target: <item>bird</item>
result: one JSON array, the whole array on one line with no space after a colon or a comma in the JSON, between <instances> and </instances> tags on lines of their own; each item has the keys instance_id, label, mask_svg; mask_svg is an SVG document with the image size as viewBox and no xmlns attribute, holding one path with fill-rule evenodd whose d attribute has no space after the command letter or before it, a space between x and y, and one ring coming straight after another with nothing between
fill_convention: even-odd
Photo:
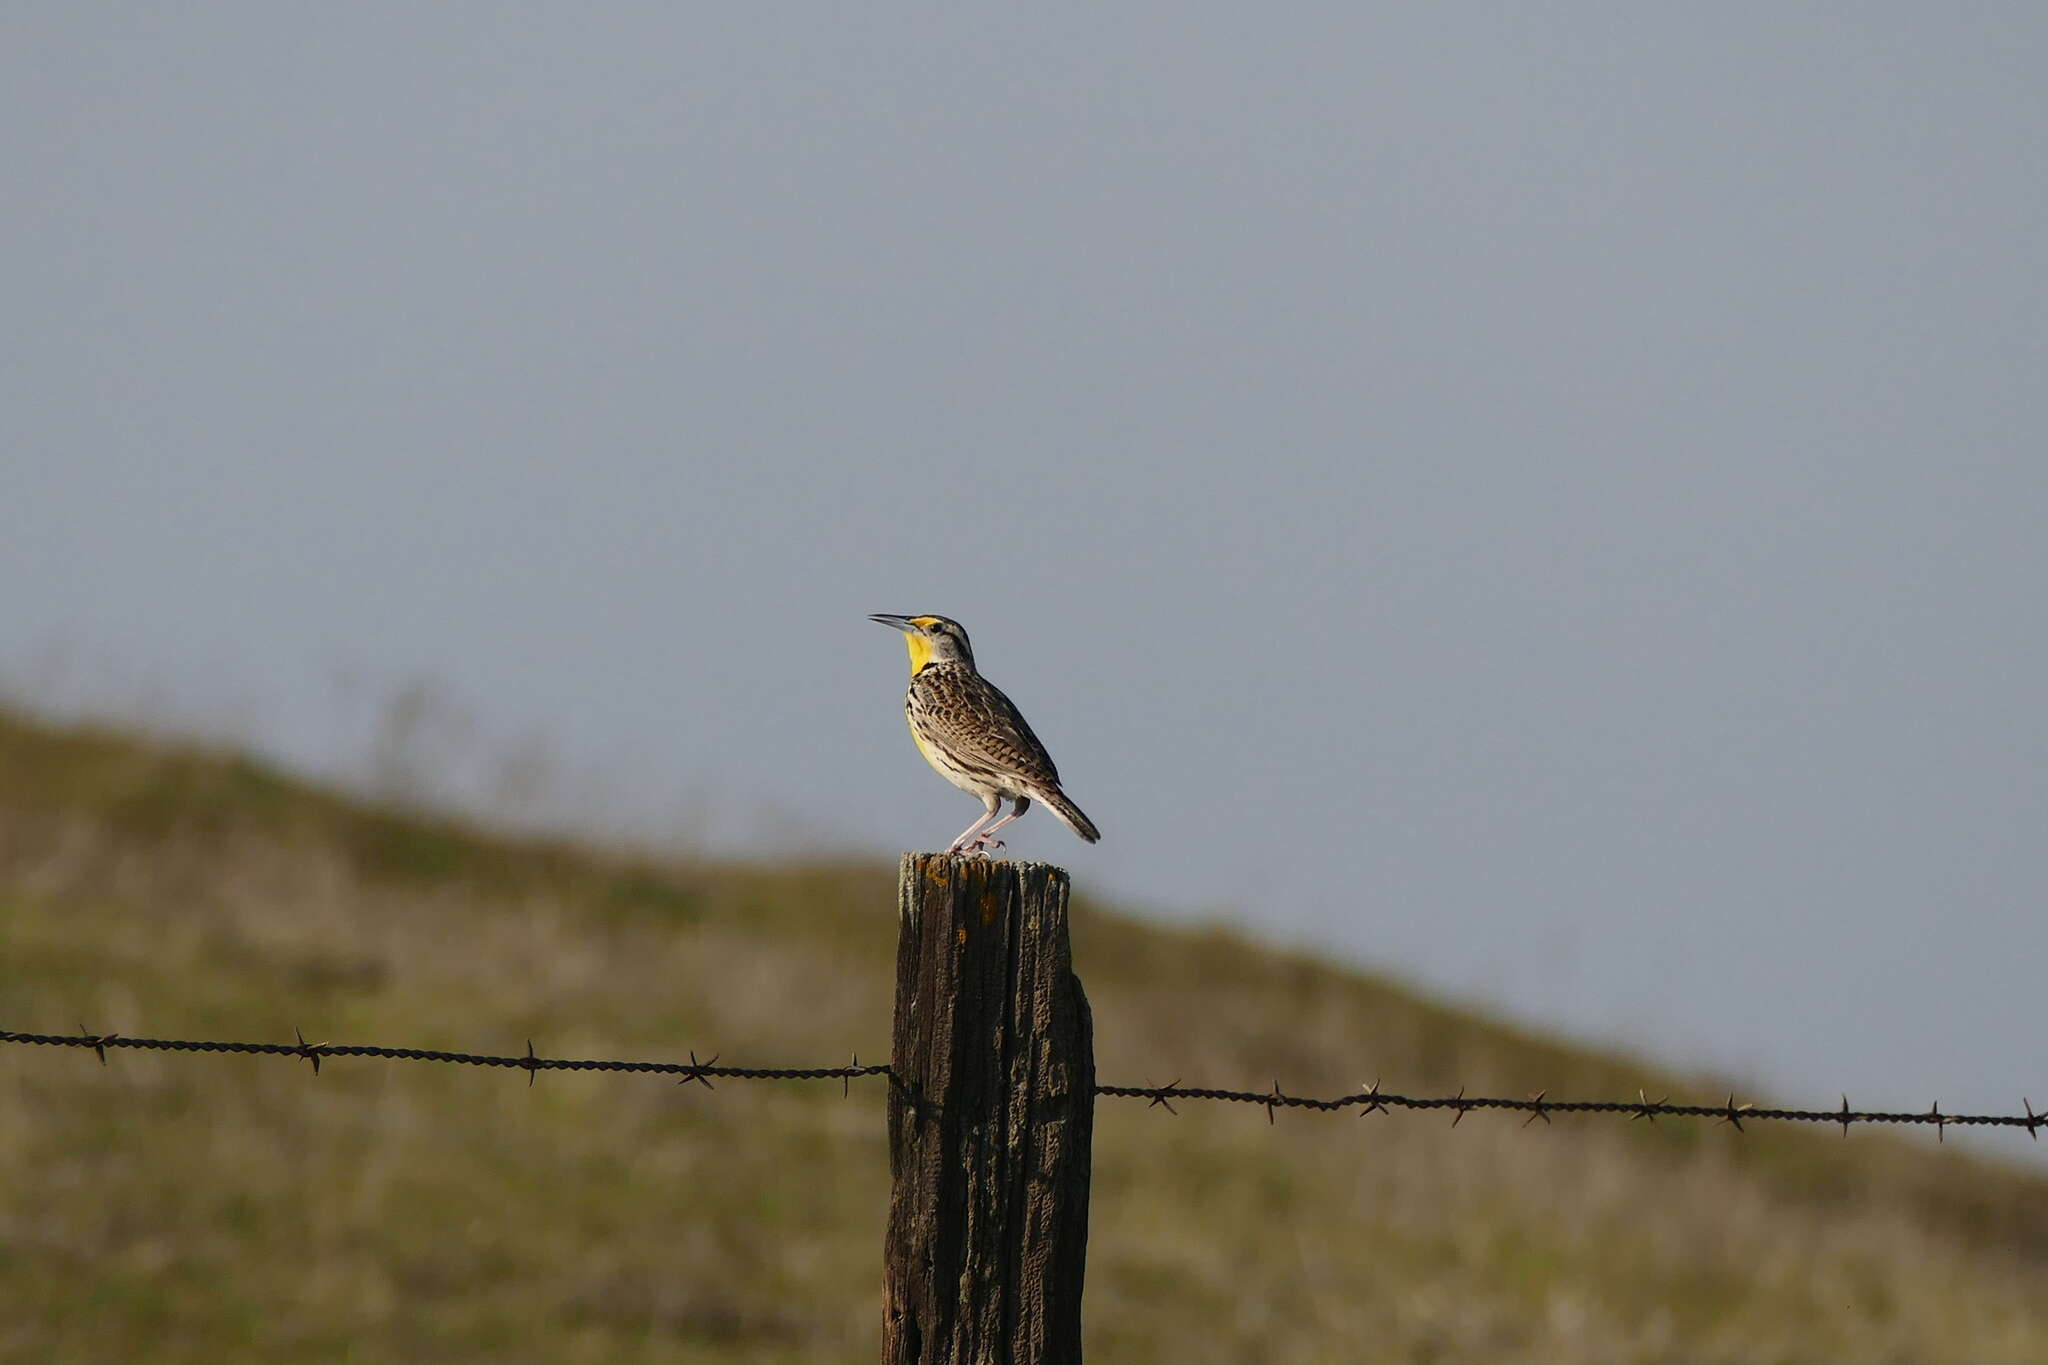
<instances>
[{"instance_id":1,"label":"bird","mask_svg":"<svg viewBox=\"0 0 2048 1365\"><path fill-rule=\"evenodd\" d=\"M985 812L949 846L947 853L980 856L1005 844L992 836L1039 801L1082 840L1094 844L1101 837L1095 824L1064 794L1054 761L1010 699L978 672L967 633L959 623L945 616L873 614L868 619L901 630L907 637L911 674L905 708L912 737L927 762L953 785L983 801ZM1000 820L994 819L1006 800L1015 807Z\"/></svg>"}]
</instances>

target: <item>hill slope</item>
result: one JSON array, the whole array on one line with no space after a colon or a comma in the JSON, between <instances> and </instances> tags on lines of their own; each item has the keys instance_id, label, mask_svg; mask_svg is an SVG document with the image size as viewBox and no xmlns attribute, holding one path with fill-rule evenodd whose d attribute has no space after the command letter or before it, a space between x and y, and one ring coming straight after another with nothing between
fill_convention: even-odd
<instances>
[{"instance_id":1,"label":"hill slope","mask_svg":"<svg viewBox=\"0 0 2048 1365\"><path fill-rule=\"evenodd\" d=\"M715 1093L644 1077L486 1073L441 1066L331 1060L317 1078L287 1060L117 1052L101 1068L83 1051L12 1047L0 1052L0 1361L800 1361L874 1358L887 1169L879 1085L723 1083ZM1503 1116L1323 1116L1184 1105L1180 1116L1108 1099L1099 1107L1086 1324L1096 1359L1147 1361L2038 1361L2048 1356L2048 1183L1974 1159L1885 1137L1571 1120L1525 1130ZM247 759L0 716L0 1027L198 1037L328 1040L565 1056L708 1057L748 1065L821 1065L886 1055L894 933L892 868L868 864L748 866L656 862L373 807L289 779ZM1604 1097L1699 1091L1627 1060L1569 1049L1228 933L1167 931L1081 904L1076 959L1094 1006L1101 1078L1341 1093L1379 1075L1391 1088Z\"/></svg>"}]
</instances>

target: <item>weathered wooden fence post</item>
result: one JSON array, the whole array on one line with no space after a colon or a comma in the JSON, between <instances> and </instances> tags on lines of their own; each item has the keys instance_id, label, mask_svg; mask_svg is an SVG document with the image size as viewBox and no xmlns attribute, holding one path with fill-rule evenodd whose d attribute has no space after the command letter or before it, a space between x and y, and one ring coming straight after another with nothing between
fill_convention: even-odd
<instances>
[{"instance_id":1,"label":"weathered wooden fence post","mask_svg":"<svg viewBox=\"0 0 2048 1365\"><path fill-rule=\"evenodd\" d=\"M1094 1076L1091 1013L1070 962L1067 874L1051 865L907 853L902 862L889 1133L893 1183L885 1255L883 1346L886 1365L1063 1365L1081 1360L1080 1327L1088 1207Z\"/></svg>"}]
</instances>

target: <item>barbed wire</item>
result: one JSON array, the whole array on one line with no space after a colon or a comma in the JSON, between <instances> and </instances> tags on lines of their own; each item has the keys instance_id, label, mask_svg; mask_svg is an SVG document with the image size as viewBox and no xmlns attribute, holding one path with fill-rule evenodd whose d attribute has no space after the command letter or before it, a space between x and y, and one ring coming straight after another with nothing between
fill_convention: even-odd
<instances>
[{"instance_id":1,"label":"barbed wire","mask_svg":"<svg viewBox=\"0 0 2048 1365\"><path fill-rule=\"evenodd\" d=\"M0 1043L91 1048L104 1066L108 1049L285 1056L307 1060L317 1075L325 1058L354 1058L429 1062L525 1070L530 1080L540 1071L588 1071L681 1076L681 1083L700 1082L709 1087L710 1078L766 1080L851 1079L894 1074L888 1064L862 1065L856 1055L849 1065L837 1067L773 1068L718 1066L716 1057L700 1062L692 1050L689 1062L546 1058L536 1055L530 1039L524 1055L508 1056L413 1048L308 1042L301 1031L294 1043L142 1038L82 1030L76 1035L37 1034L0 1030Z\"/></svg>"},{"instance_id":2,"label":"barbed wire","mask_svg":"<svg viewBox=\"0 0 2048 1365\"><path fill-rule=\"evenodd\" d=\"M1640 1089L1636 1101L1556 1100L1543 1090L1521 1099L1467 1095L1463 1087L1452 1096L1417 1097L1383 1091L1377 1081L1363 1091L1330 1099L1285 1095L1277 1083L1267 1092L1181 1087L1177 1081L1164 1086L1140 1087L1097 1085L1095 1094L1147 1099L1172 1111L1172 1100L1194 1099L1263 1105L1271 1122L1277 1109L1296 1108L1318 1111L1358 1110L1360 1118L1394 1109L1452 1111L1454 1128L1469 1111L1500 1110L1525 1113L1524 1126L1562 1114L1587 1113L1625 1115L1631 1120L1665 1117L1709 1118L1742 1130L1745 1120L1827 1123L1847 1128L1857 1124L1933 1125L1939 1140L1947 1126L2023 1127L2037 1141L2039 1128L2048 1125L2048 1111L2036 1112L2025 1097L2020 1115L1944 1114L1937 1100L1926 1112L1852 1110L1844 1093L1838 1109L1807 1110L1738 1103L1732 1091L1721 1105L1671 1103L1668 1095L1652 1102Z\"/></svg>"},{"instance_id":3,"label":"barbed wire","mask_svg":"<svg viewBox=\"0 0 2048 1365\"><path fill-rule=\"evenodd\" d=\"M1852 1125L1932 1125L1941 1139L1947 1126L2023 1128L2034 1140L2048 1123L2048 1110L2036 1112L2024 1096L2021 1114L1944 1114L1937 1101L1925 1112L1855 1110L1844 1094L1837 1109L1809 1110L1738 1103L1732 1091L1721 1105L1671 1103L1667 1095L1653 1101L1640 1089L1636 1101L1559 1100L1540 1090L1525 1098L1468 1095L1463 1088L1450 1096L1412 1096L1383 1090L1378 1081L1353 1094L1324 1098L1284 1094L1277 1081L1266 1092L1183 1086L1178 1079L1160 1086L1095 1085L1096 1096L1141 1099L1177 1115L1176 1100L1262 1105L1270 1123L1281 1108L1333 1113L1356 1109L1360 1118L1397 1109L1451 1111L1453 1128L1472 1111L1495 1110L1525 1113L1524 1126L1562 1114L1609 1114L1654 1122L1661 1117L1711 1119L1743 1131L1745 1120L1839 1124L1845 1136ZM82 1027L77 1034L41 1034L0 1030L0 1044L83 1048L93 1051L104 1066L108 1049L280 1056L306 1060L317 1075L324 1060L338 1058L425 1062L523 1070L530 1086L538 1073L550 1071L662 1074L711 1088L713 1079L785 1081L840 1079L844 1091L854 1079L886 1077L900 1096L922 1112L933 1108L905 1085L889 1064L861 1064L856 1053L847 1065L819 1067L745 1067L719 1064L717 1055L701 1062L692 1051L687 1062L552 1058L537 1055L529 1039L524 1055L496 1055L402 1047L308 1042L301 1032L292 1043L147 1038L95 1033Z\"/></svg>"}]
</instances>

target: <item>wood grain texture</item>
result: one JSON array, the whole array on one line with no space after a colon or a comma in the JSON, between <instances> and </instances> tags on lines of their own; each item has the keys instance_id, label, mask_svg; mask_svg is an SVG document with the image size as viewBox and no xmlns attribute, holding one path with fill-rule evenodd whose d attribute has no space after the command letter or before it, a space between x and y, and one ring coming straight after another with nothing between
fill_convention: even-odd
<instances>
[{"instance_id":1,"label":"wood grain texture","mask_svg":"<svg viewBox=\"0 0 2048 1365\"><path fill-rule=\"evenodd\" d=\"M1094 1077L1091 1013L1070 961L1067 874L1051 865L907 853L901 868L898 967L889 1126L893 1184L885 1256L883 1359L890 1365L1061 1365L1081 1361L1080 1318L1085 1262Z\"/></svg>"}]
</instances>

